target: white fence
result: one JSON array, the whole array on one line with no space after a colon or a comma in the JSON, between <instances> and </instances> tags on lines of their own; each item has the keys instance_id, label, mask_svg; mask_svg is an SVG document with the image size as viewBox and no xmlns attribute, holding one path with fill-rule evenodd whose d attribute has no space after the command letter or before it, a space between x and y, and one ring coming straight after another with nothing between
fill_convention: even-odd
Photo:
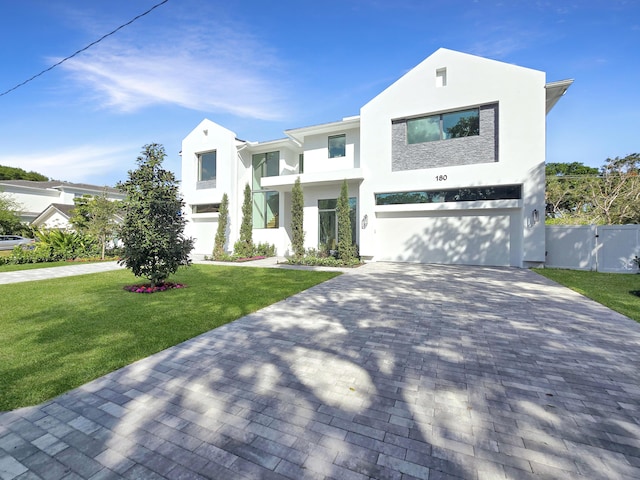
<instances>
[{"instance_id":1,"label":"white fence","mask_svg":"<svg viewBox=\"0 0 640 480\"><path fill-rule=\"evenodd\" d=\"M640 225L610 225L600 226L590 225L582 226L548 225L546 229L546 260L545 265L549 267L621 273L638 273L638 267L633 260L636 255L640 256Z\"/></svg>"}]
</instances>

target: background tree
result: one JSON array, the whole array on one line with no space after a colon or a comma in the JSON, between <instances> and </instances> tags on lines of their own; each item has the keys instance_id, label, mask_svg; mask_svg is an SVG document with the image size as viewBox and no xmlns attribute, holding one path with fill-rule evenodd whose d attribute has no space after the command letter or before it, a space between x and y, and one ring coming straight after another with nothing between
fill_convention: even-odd
<instances>
[{"instance_id":1,"label":"background tree","mask_svg":"<svg viewBox=\"0 0 640 480\"><path fill-rule=\"evenodd\" d=\"M352 239L352 232L350 214L350 210L347 181L344 179L341 189L341 193L337 203L336 209L338 228L338 243L337 248L338 252L338 256L342 261L347 262L352 261L355 257L355 251Z\"/></svg>"},{"instance_id":2,"label":"background tree","mask_svg":"<svg viewBox=\"0 0 640 480\"><path fill-rule=\"evenodd\" d=\"M186 221L182 214L184 203L179 194L178 184L173 173L162 168L162 163L165 157L164 147L158 144L144 145L141 156L137 157L138 169L128 172L129 179L125 182L119 182L116 187L127 195L123 203L124 222L120 230L120 237L124 245L121 263L131 270L134 275L146 277L153 287L162 283L181 266L186 266L190 264L189 254L193 248L194 241L190 238L185 238L183 233Z\"/></svg>"},{"instance_id":3,"label":"background tree","mask_svg":"<svg viewBox=\"0 0 640 480\"><path fill-rule=\"evenodd\" d=\"M48 181L49 178L39 173L32 171L28 172L21 168L5 166L0 166L0 180L19 180L42 181Z\"/></svg>"},{"instance_id":4,"label":"background tree","mask_svg":"<svg viewBox=\"0 0 640 480\"><path fill-rule=\"evenodd\" d=\"M0 192L0 234L17 234L22 233L24 226L21 221L20 216L20 205L7 195Z\"/></svg>"},{"instance_id":5,"label":"background tree","mask_svg":"<svg viewBox=\"0 0 640 480\"><path fill-rule=\"evenodd\" d=\"M305 233L303 229L304 207L304 197L299 176L296 180L292 189L292 218L291 222L292 238L292 247L294 256L298 258L303 257L305 253L304 242Z\"/></svg>"},{"instance_id":6,"label":"background tree","mask_svg":"<svg viewBox=\"0 0 640 480\"><path fill-rule=\"evenodd\" d=\"M545 168L546 176L546 188L545 192L546 206L546 215L548 219L560 218L567 223L589 223L589 214L590 206L587 193L589 180L600 172L597 168L586 166L579 162L570 163L548 163Z\"/></svg>"},{"instance_id":7,"label":"background tree","mask_svg":"<svg viewBox=\"0 0 640 480\"><path fill-rule=\"evenodd\" d=\"M640 223L640 154L635 153L624 157L607 158L605 164L601 167L599 176L589 182L588 190L595 223L613 224Z\"/></svg>"},{"instance_id":8,"label":"background tree","mask_svg":"<svg viewBox=\"0 0 640 480\"><path fill-rule=\"evenodd\" d=\"M116 216L121 206L121 202L109 200L105 190L98 196L84 195L81 197L74 198L75 207L71 212L70 222L77 232L88 236L94 239L100 245L101 253L101 257L104 261L107 245L115 238L118 227Z\"/></svg>"},{"instance_id":9,"label":"background tree","mask_svg":"<svg viewBox=\"0 0 640 480\"><path fill-rule=\"evenodd\" d=\"M228 228L228 219L229 215L228 210L228 195L224 192L219 209L218 224L215 238L213 254L214 260L219 260L224 258L226 254L225 249L227 226Z\"/></svg>"},{"instance_id":10,"label":"background tree","mask_svg":"<svg viewBox=\"0 0 640 480\"><path fill-rule=\"evenodd\" d=\"M234 245L234 253L240 257L245 258L253 256L254 248L252 237L253 224L252 213L252 200L251 189L248 183L247 183L244 190L244 199L242 207L242 220L240 228L240 236L238 241Z\"/></svg>"}]
</instances>

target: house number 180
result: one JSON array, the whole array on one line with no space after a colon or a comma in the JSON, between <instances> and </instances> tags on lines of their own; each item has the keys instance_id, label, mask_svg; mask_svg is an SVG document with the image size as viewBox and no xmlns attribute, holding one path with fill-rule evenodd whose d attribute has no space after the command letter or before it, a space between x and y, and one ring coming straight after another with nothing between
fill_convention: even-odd
<instances>
[{"instance_id":1,"label":"house number 180","mask_svg":"<svg viewBox=\"0 0 640 480\"><path fill-rule=\"evenodd\" d=\"M447 179L447 175L438 175L435 177L436 181L446 181Z\"/></svg>"}]
</instances>

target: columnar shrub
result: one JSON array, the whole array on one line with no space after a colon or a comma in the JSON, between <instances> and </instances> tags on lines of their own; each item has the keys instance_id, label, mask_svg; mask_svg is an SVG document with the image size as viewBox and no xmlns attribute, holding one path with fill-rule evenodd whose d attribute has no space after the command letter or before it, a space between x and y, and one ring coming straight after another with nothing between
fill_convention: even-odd
<instances>
[{"instance_id":1,"label":"columnar shrub","mask_svg":"<svg viewBox=\"0 0 640 480\"><path fill-rule=\"evenodd\" d=\"M228 211L228 195L224 192L219 210L218 224L215 239L213 254L213 258L216 260L222 260L226 255L225 248L226 238L226 234L229 216Z\"/></svg>"},{"instance_id":2,"label":"columnar shrub","mask_svg":"<svg viewBox=\"0 0 640 480\"><path fill-rule=\"evenodd\" d=\"M355 257L355 249L352 240L349 198L348 195L348 187L346 179L345 179L342 185L340 196L338 200L336 209L338 228L338 243L337 247L338 253L338 257L344 262L351 262Z\"/></svg>"},{"instance_id":3,"label":"columnar shrub","mask_svg":"<svg viewBox=\"0 0 640 480\"><path fill-rule=\"evenodd\" d=\"M292 238L292 248L295 257L299 258L305 255L304 242L304 238L305 234L303 228L304 202L304 198L299 176L296 180L292 190L292 218L291 222Z\"/></svg>"},{"instance_id":4,"label":"columnar shrub","mask_svg":"<svg viewBox=\"0 0 640 480\"><path fill-rule=\"evenodd\" d=\"M253 256L254 247L252 237L253 222L252 215L252 203L251 188L247 183L244 190L244 199L242 207L242 220L240 228L240 238L234 245L234 254L239 257L249 257Z\"/></svg>"}]
</instances>

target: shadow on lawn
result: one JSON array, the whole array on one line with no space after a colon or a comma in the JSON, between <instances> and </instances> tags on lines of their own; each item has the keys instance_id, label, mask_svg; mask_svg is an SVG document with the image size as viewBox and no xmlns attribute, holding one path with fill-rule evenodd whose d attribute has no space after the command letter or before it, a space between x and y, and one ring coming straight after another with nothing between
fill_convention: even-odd
<instances>
[{"instance_id":1,"label":"shadow on lawn","mask_svg":"<svg viewBox=\"0 0 640 480\"><path fill-rule=\"evenodd\" d=\"M359 269L168 350L135 363L40 406L0 416L0 426L17 431L25 421L60 440L62 450L45 453L88 478L104 467L129 477L157 474L172 478L335 478L375 479L434 478L441 471L458 478L527 478L534 473L547 477L624 478L637 475L640 464L640 427L636 419L640 402L637 346L640 342L640 326L527 270L399 265L391 264ZM75 465L69 444L86 456L82 467Z\"/></svg>"}]
</instances>

